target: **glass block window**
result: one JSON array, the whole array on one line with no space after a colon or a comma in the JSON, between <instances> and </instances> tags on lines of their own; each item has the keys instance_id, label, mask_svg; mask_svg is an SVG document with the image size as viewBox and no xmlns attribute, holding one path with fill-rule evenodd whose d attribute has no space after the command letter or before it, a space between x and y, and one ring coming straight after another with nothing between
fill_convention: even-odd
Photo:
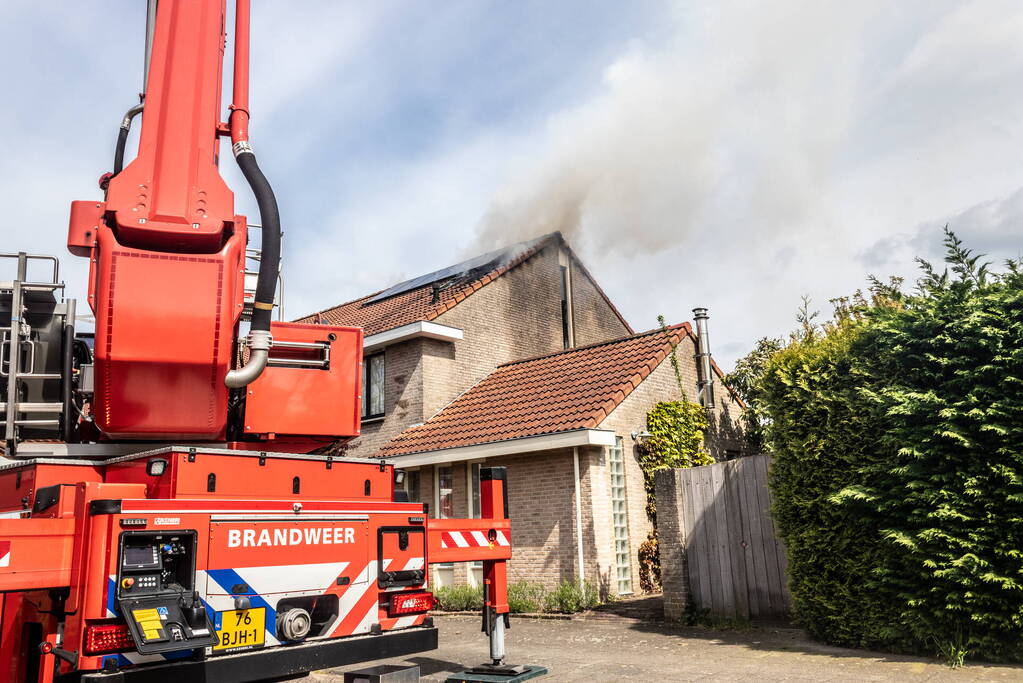
<instances>
[{"instance_id":1,"label":"glass block window","mask_svg":"<svg viewBox=\"0 0 1023 683\"><path fill-rule=\"evenodd\" d=\"M617 436L615 446L610 447L608 461L610 481L615 563L618 595L632 594L631 556L629 538L623 439Z\"/></svg>"}]
</instances>

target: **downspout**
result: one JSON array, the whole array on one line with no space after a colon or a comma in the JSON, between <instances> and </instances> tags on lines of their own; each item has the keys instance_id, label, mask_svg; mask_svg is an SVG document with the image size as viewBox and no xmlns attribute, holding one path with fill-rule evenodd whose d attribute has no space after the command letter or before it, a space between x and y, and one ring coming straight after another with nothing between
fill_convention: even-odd
<instances>
[{"instance_id":1,"label":"downspout","mask_svg":"<svg viewBox=\"0 0 1023 683\"><path fill-rule=\"evenodd\" d=\"M577 556L578 578L580 586L584 585L584 560L582 526L582 512L581 491L579 457L578 447L573 447L574 481L576 524Z\"/></svg>"}]
</instances>

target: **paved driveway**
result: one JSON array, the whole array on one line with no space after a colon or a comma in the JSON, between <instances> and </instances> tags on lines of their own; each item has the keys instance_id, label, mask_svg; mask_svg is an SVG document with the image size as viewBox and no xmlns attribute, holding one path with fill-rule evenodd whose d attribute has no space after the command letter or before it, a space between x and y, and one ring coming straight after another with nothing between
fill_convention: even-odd
<instances>
[{"instance_id":1,"label":"paved driveway","mask_svg":"<svg viewBox=\"0 0 1023 683\"><path fill-rule=\"evenodd\" d=\"M825 646L806 639L799 630L780 628L730 632L695 629L674 629L633 620L607 621L545 620L513 619L507 642L510 663L546 665L552 673L536 681L953 681L1023 681L1023 667L975 665L952 671L935 660L907 657ZM424 680L443 681L448 674L484 660L488 649L485 637L479 630L479 618L450 616L435 619L440 629L440 648L433 652L387 663L419 663ZM342 670L313 674L321 683L340 683Z\"/></svg>"}]
</instances>

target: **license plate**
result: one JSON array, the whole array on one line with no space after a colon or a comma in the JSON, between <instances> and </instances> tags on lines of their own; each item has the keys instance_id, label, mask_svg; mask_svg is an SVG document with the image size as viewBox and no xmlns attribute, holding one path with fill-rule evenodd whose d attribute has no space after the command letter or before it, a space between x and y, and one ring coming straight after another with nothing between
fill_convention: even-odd
<instances>
[{"instance_id":1,"label":"license plate","mask_svg":"<svg viewBox=\"0 0 1023 683\"><path fill-rule=\"evenodd\" d=\"M255 608L251 609L218 612L219 627L217 631L219 641L213 650L227 650L231 649L263 646L265 641L265 608Z\"/></svg>"}]
</instances>

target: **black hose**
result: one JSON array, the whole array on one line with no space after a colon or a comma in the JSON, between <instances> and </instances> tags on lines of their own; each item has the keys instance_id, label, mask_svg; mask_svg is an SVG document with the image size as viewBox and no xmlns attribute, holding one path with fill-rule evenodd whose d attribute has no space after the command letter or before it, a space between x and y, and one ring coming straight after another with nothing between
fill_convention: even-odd
<instances>
[{"instance_id":1,"label":"black hose","mask_svg":"<svg viewBox=\"0 0 1023 683\"><path fill-rule=\"evenodd\" d=\"M114 164L111 178L117 176L123 169L124 156L126 144L129 133L129 129L122 127L119 130L118 137L115 149Z\"/></svg>"},{"instance_id":2,"label":"black hose","mask_svg":"<svg viewBox=\"0 0 1023 683\"><path fill-rule=\"evenodd\" d=\"M143 111L143 104L141 103L129 109L124 116L119 131L115 151L114 164L111 179L116 176L123 170L125 149L133 118Z\"/></svg>"},{"instance_id":3,"label":"black hose","mask_svg":"<svg viewBox=\"0 0 1023 683\"><path fill-rule=\"evenodd\" d=\"M236 155L236 160L256 198L262 227L261 257L250 326L250 330L269 332L280 264L281 233L279 209L272 188L257 164L254 154L250 151L243 151Z\"/></svg>"}]
</instances>

